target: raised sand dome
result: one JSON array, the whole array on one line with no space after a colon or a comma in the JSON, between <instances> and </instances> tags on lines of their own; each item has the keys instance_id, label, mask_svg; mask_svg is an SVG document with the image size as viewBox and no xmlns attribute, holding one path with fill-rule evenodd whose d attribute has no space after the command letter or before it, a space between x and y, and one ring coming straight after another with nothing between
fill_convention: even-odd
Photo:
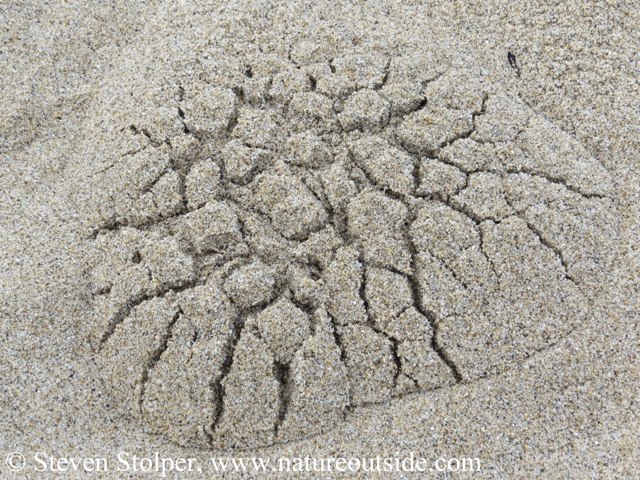
<instances>
[{"instance_id":1,"label":"raised sand dome","mask_svg":"<svg viewBox=\"0 0 640 480\"><path fill-rule=\"evenodd\" d=\"M141 421L147 431L183 444L208 448L267 445L299 439L332 428L354 407L393 400L396 396L465 383L506 370L566 336L590 315L589 301L614 260L609 245L616 233L612 183L607 171L576 140L518 100L488 86L478 75L438 65L419 53L397 57L327 48L304 42L292 49L288 59L274 54L218 55L215 61L153 79L155 87L136 90L135 78L97 108L91 129L106 141L88 141L87 154L96 166L80 195L97 260L90 271L94 307L91 327L94 356L116 405Z\"/></svg>"}]
</instances>

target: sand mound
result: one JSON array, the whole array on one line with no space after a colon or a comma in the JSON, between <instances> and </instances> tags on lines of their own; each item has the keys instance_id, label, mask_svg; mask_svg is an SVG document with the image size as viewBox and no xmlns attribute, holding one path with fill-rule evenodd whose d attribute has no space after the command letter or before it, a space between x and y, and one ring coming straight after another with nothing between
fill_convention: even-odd
<instances>
[{"instance_id":1,"label":"sand mound","mask_svg":"<svg viewBox=\"0 0 640 480\"><path fill-rule=\"evenodd\" d=\"M91 273L94 307L91 326L95 357L118 405L143 422L146 429L184 445L208 447L262 446L317 434L340 422L346 409L417 391L446 387L503 371L563 338L589 315L589 300L613 262L609 245L615 237L611 181L606 170L574 139L518 101L483 84L476 74L445 69L422 53L396 57L336 49L329 45L300 43L285 57L274 54L218 55L204 66L123 80L96 111L91 129L100 133L87 150L95 168L79 188L96 258Z\"/></svg>"}]
</instances>

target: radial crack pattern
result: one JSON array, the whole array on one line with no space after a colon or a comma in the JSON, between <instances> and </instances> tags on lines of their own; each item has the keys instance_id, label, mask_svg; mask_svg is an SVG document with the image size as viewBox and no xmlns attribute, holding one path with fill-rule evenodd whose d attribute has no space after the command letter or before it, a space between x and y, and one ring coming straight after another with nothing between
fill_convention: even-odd
<instances>
[{"instance_id":1,"label":"radial crack pattern","mask_svg":"<svg viewBox=\"0 0 640 480\"><path fill-rule=\"evenodd\" d=\"M98 363L116 401L128 414L139 417L148 432L165 435L178 444L220 448L252 447L296 440L334 428L355 407L388 401L401 395L447 387L505 371L535 353L549 347L574 330L589 313L588 303L612 264L613 254L601 239L616 236L610 175L577 141L524 105L483 83L478 74L447 69L417 53L398 57L337 50L317 43L290 47L285 58L257 52L241 59L232 56L195 77L174 73L163 76L155 98L135 100L145 107L113 133L113 143L95 146L98 165L80 198L86 199L91 244L100 259L89 272L94 294L93 339Z\"/></svg>"}]
</instances>

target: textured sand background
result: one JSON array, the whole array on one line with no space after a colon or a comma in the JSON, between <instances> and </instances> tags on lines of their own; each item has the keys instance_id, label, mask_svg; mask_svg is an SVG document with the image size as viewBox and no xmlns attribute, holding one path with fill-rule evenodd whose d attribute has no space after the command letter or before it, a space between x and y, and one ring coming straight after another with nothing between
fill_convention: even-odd
<instances>
[{"instance_id":1,"label":"textured sand background","mask_svg":"<svg viewBox=\"0 0 640 480\"><path fill-rule=\"evenodd\" d=\"M227 10L230 28L237 28L241 17L250 28L331 29L347 33L365 45L393 36L421 44L437 44L453 66L478 68L511 93L579 139L610 172L614 180L621 219L619 257L611 283L604 286L591 318L565 339L508 372L465 385L397 399L392 402L355 410L343 425L311 440L258 450L262 456L371 456L413 451L426 456L473 456L481 459L484 472L477 478L638 478L640 461L637 432L639 387L637 290L640 277L640 171L640 117L638 13L633 3L559 4L536 8L526 3L452 3L412 5L373 2L357 6L339 4L315 5L246 2ZM145 434L113 412L82 341L91 307L83 260L84 233L65 179L77 165L89 133L82 127L101 88L141 56L150 55L162 62L160 45L198 45L220 6L194 7L170 4L142 7L136 4L92 5L65 3L43 6L18 3L2 5L2 95L0 232L1 290L0 370L2 377L0 425L2 452L22 451L28 458L35 450L61 456L112 456L119 451L147 453L160 449L164 456L192 456L198 454ZM506 61L509 49L516 55L521 70L519 79ZM14 478L1 466L3 478Z\"/></svg>"}]
</instances>

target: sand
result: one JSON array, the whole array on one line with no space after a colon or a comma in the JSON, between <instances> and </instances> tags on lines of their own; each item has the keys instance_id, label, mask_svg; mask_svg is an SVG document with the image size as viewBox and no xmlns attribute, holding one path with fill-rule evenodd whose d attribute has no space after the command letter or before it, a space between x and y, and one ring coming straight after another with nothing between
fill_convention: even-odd
<instances>
[{"instance_id":1,"label":"sand","mask_svg":"<svg viewBox=\"0 0 640 480\"><path fill-rule=\"evenodd\" d=\"M3 81L1 244L2 454L24 453L26 469L13 474L3 460L2 478L75 478L71 472L37 471L43 457L108 458L108 478L159 478L160 472L119 471L118 454L194 459L194 469L167 473L175 478L209 478L214 472L209 457L304 458L425 457L435 479L472 474L437 470L435 459L479 458L478 478L636 478L638 473L638 337L637 298L639 259L637 35L633 7L571 4L535 9L527 4L274 4L247 2L231 5L87 6L71 4L4 7ZM268 472L277 478L318 478L317 472ZM372 478L364 471L340 473L334 469L322 478ZM413 478L418 472L378 472L381 478Z\"/></svg>"}]
</instances>

